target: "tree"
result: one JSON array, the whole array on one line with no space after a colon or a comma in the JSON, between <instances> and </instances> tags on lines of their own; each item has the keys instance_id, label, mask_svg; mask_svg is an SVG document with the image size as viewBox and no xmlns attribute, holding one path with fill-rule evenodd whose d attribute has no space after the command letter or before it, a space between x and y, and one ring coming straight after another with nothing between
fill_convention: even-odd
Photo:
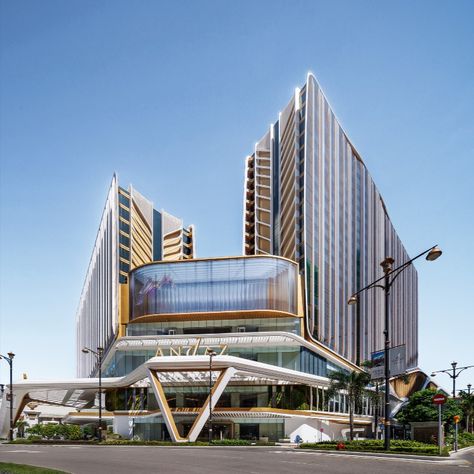
<instances>
[{"instance_id":1,"label":"tree","mask_svg":"<svg viewBox=\"0 0 474 474\"><path fill-rule=\"evenodd\" d=\"M474 394L470 394L466 392L462 391L459 394L460 402L460 406L463 412L465 420L466 432L472 432L472 420L474 417Z\"/></svg>"},{"instance_id":2,"label":"tree","mask_svg":"<svg viewBox=\"0 0 474 474\"><path fill-rule=\"evenodd\" d=\"M355 407L361 405L364 396L369 396L370 391L366 389L370 381L370 375L366 372L362 371L360 372L354 371L349 373L344 371L336 371L329 374L330 384L328 391L328 397L332 397L342 391L346 392L349 408L350 440L354 440L354 415Z\"/></svg>"},{"instance_id":3,"label":"tree","mask_svg":"<svg viewBox=\"0 0 474 474\"><path fill-rule=\"evenodd\" d=\"M432 397L438 392L433 389L426 389L414 393L410 396L408 402L399 412L396 417L399 422L403 423L432 421L438 421L438 408L432 401ZM458 403L452 399L448 399L442 408L442 420L451 424L453 424L453 418L456 414L462 416L462 411Z\"/></svg>"}]
</instances>

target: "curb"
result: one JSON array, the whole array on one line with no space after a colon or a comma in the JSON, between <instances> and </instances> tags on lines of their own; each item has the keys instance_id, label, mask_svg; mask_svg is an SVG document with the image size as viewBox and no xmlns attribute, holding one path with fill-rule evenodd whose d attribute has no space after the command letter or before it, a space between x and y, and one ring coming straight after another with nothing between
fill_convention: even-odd
<instances>
[{"instance_id":1,"label":"curb","mask_svg":"<svg viewBox=\"0 0 474 474\"><path fill-rule=\"evenodd\" d=\"M328 450L322 449L321 450L315 449L300 449L297 451L305 452L305 451L309 452L326 453L332 455L338 455L340 454L350 456L357 456L378 457L395 458L404 459L423 460L427 460L441 462L450 460L450 457L437 456L421 455L414 455L398 453L392 453L361 451Z\"/></svg>"},{"instance_id":2,"label":"curb","mask_svg":"<svg viewBox=\"0 0 474 474\"><path fill-rule=\"evenodd\" d=\"M456 457L466 452L468 452L472 450L474 450L474 446L470 446L459 449L457 450L459 451L449 451L449 455L453 457Z\"/></svg>"},{"instance_id":3,"label":"curb","mask_svg":"<svg viewBox=\"0 0 474 474\"><path fill-rule=\"evenodd\" d=\"M58 444L50 443L0 443L9 446L29 447L27 446L38 447L71 447L114 448L177 448L181 449L186 448L197 448L201 449L218 448L236 448L240 449L245 448L273 449L278 448L285 448L281 446L267 445L191 445L181 444L169 445L157 445L135 444L70 444L62 443Z\"/></svg>"}]
</instances>

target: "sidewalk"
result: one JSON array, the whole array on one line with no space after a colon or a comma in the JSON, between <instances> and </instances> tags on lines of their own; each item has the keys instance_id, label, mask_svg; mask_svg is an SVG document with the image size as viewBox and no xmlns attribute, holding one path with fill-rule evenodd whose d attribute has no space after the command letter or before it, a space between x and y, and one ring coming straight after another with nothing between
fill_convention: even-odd
<instances>
[{"instance_id":1,"label":"sidewalk","mask_svg":"<svg viewBox=\"0 0 474 474\"><path fill-rule=\"evenodd\" d=\"M470 446L468 447L462 448L457 451L450 451L449 453L451 458L455 458L461 456L459 455L464 454L471 451L474 451L474 446Z\"/></svg>"},{"instance_id":2,"label":"sidewalk","mask_svg":"<svg viewBox=\"0 0 474 474\"><path fill-rule=\"evenodd\" d=\"M418 455L413 454L393 453L378 452L358 451L336 450L301 449L297 449L297 451L302 452L321 453L333 455L362 456L368 457L391 458L432 461L439 462L444 462L452 460L453 456L445 457L447 456L440 456ZM456 453L457 455L461 450ZM469 447L464 449L470 449Z\"/></svg>"}]
</instances>

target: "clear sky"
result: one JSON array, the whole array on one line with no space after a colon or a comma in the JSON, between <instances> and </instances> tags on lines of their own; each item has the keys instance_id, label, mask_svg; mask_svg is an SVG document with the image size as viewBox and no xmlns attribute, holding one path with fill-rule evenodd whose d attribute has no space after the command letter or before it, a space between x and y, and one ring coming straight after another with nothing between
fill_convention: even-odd
<instances>
[{"instance_id":1,"label":"clear sky","mask_svg":"<svg viewBox=\"0 0 474 474\"><path fill-rule=\"evenodd\" d=\"M316 75L341 122L360 153L383 196L395 227L411 256L437 243L445 250L437 262L418 261L419 280L420 366L428 372L449 367L452 359L463 365L474 364L472 267L474 179L474 1L440 1L262 1L50 1L0 0L1 52L0 112L1 202L1 289L0 352L16 351L15 378L26 372L31 379L75 376L75 313L112 172L116 171L123 186L131 183L156 205L196 225L198 256L240 255L244 159L310 70ZM474 368L458 378L459 389L474 381ZM8 365L0 360L0 381L6 383ZM440 375L439 380L449 389L450 378Z\"/></svg>"}]
</instances>

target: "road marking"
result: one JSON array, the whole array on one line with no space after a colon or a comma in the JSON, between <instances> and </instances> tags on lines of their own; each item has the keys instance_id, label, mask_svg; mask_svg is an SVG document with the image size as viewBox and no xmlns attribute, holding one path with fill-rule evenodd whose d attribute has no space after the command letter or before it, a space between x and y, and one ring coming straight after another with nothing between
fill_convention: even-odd
<instances>
[{"instance_id":1,"label":"road marking","mask_svg":"<svg viewBox=\"0 0 474 474\"><path fill-rule=\"evenodd\" d=\"M1 452L8 453L32 453L36 454L37 453L41 453L41 451L32 450L28 450L21 449L17 450L11 450L3 451Z\"/></svg>"}]
</instances>

